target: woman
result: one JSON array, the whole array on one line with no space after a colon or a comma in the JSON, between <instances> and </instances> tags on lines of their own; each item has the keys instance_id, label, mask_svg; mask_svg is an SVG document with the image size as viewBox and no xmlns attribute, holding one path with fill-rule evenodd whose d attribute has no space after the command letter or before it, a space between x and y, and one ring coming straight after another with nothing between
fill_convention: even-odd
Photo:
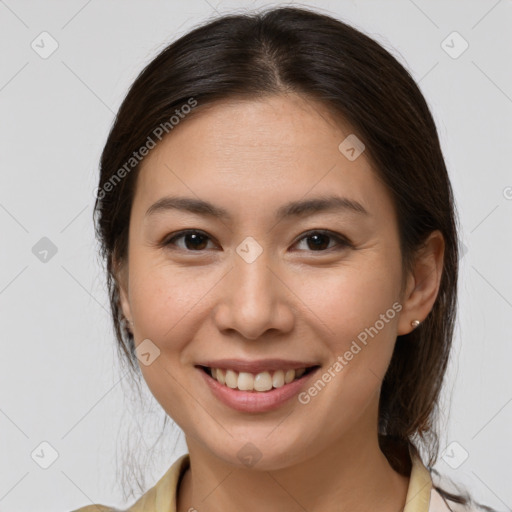
<instances>
[{"instance_id":1,"label":"woman","mask_svg":"<svg viewBox=\"0 0 512 512\"><path fill-rule=\"evenodd\" d=\"M103 151L96 209L97 231L107 268L113 319L121 353L142 376L164 410L184 431L188 450L155 485L129 509L134 511L303 510L310 512L366 510L419 512L474 509L470 497L453 495L432 482L431 468L438 456L436 409L450 350L455 317L458 264L457 222L452 192L434 121L421 93L407 71L375 41L338 20L303 9L275 8L261 14L224 16L195 29L166 48L139 75L122 104ZM95 504L79 511L112 510Z\"/></svg>"}]
</instances>

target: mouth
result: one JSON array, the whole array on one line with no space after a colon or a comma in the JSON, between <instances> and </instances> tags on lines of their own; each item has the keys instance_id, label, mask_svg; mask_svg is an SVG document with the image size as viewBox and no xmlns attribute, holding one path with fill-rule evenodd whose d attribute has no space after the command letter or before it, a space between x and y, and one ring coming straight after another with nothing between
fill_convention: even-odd
<instances>
[{"instance_id":1,"label":"mouth","mask_svg":"<svg viewBox=\"0 0 512 512\"><path fill-rule=\"evenodd\" d=\"M259 393L267 393L277 389L282 388L294 382L305 379L312 373L318 369L321 365L314 365L305 367L271 370L265 370L257 372L236 371L229 368L218 368L200 365L195 366L213 380L225 388L240 392Z\"/></svg>"},{"instance_id":2,"label":"mouth","mask_svg":"<svg viewBox=\"0 0 512 512\"><path fill-rule=\"evenodd\" d=\"M196 362L195 367L197 374L202 380L213 397L226 406L237 411L247 413L264 413L277 410L286 404L290 405L292 398L300 394L310 383L321 367L317 360L294 360L286 358L247 359L233 358L204 360Z\"/></svg>"},{"instance_id":3,"label":"mouth","mask_svg":"<svg viewBox=\"0 0 512 512\"><path fill-rule=\"evenodd\" d=\"M221 403L238 412L258 414L276 411L296 397L308 384L320 368L320 365L310 365L304 366L304 363L279 361L281 368L276 369L277 360L270 364L268 360L263 367L260 363L249 362L243 363L231 361L230 366L237 366L241 369L240 373L230 368L219 368L214 366L196 365L196 369L212 395ZM246 372L249 366L259 373ZM263 369L274 365L274 369L267 370ZM216 365L225 364L218 361Z\"/></svg>"}]
</instances>

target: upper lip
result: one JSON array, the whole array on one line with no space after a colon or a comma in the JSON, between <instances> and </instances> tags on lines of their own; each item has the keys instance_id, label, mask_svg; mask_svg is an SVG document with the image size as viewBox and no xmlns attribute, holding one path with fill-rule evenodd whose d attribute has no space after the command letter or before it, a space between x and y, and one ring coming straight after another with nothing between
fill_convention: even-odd
<instances>
[{"instance_id":1,"label":"upper lip","mask_svg":"<svg viewBox=\"0 0 512 512\"><path fill-rule=\"evenodd\" d=\"M292 360L278 359L243 360L243 359L221 359L213 361L214 360L200 362L195 366L203 366L211 368L230 369L239 372L257 373L265 371L270 371L294 369L307 368L315 366L319 366L318 363Z\"/></svg>"}]
</instances>

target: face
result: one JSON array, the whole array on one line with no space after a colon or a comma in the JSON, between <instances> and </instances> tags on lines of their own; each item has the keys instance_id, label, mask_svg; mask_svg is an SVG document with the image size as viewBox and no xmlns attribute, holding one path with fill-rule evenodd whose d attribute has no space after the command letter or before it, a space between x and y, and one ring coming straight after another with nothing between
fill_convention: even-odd
<instances>
[{"instance_id":1,"label":"face","mask_svg":"<svg viewBox=\"0 0 512 512\"><path fill-rule=\"evenodd\" d=\"M364 152L354 160L338 149L351 130L330 118L323 106L296 96L276 96L258 100L223 101L185 120L145 158L139 173L130 221L128 260L120 278L122 307L126 317L134 322L135 344L147 354L140 367L150 390L164 409L184 431L188 441L210 456L240 466L240 450L252 443L261 457L260 468L275 469L297 462L357 436L376 435L379 391L400 328L402 270L396 216L390 195L373 170ZM273 391L239 391L213 382L198 365L221 360L228 359L250 362L275 359L316 367L316 371ZM206 208L185 209L186 202L150 207L165 197L184 198L211 203L219 217ZM277 368L268 363L271 382ZM267 375L255 378L267 387Z\"/></svg>"}]
</instances>

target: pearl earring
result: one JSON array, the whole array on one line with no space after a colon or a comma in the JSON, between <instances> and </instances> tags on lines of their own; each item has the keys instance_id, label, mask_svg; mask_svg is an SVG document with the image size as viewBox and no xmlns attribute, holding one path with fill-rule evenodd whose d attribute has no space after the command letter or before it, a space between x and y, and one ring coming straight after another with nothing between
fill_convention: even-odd
<instances>
[{"instance_id":1,"label":"pearl earring","mask_svg":"<svg viewBox=\"0 0 512 512\"><path fill-rule=\"evenodd\" d=\"M414 329L415 329L419 326L421 322L419 320L415 320L411 322L411 324L413 328Z\"/></svg>"}]
</instances>

